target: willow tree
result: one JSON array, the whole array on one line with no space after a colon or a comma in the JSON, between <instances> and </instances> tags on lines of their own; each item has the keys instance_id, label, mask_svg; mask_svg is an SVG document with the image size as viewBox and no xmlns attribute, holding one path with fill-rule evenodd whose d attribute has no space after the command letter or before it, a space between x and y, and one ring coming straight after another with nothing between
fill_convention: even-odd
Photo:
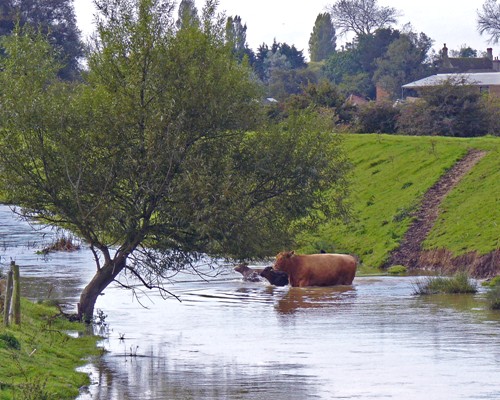
<instances>
[{"instance_id":1,"label":"willow tree","mask_svg":"<svg viewBox=\"0 0 500 400\"><path fill-rule=\"evenodd\" d=\"M8 52L1 69L0 192L12 203L21 206L25 216L69 229L85 240L95 255L96 273L81 294L78 310L79 317L88 320L92 317L96 298L109 284L131 276L149 288L165 289L161 282L168 274L197 264L202 257L241 259L263 257L291 244L298 220L309 223L342 210L347 164L336 136L312 114L293 115L281 124L258 129L260 92L248 66L238 63L225 39L225 18L216 14L216 1L208 0L198 24L176 30L172 15L173 3L162 0L116 0L112 2L98 0L98 34L88 59L88 72L83 83L68 85L56 80L57 66L50 56L50 46L38 36L15 34L4 44Z\"/></svg>"}]
</instances>

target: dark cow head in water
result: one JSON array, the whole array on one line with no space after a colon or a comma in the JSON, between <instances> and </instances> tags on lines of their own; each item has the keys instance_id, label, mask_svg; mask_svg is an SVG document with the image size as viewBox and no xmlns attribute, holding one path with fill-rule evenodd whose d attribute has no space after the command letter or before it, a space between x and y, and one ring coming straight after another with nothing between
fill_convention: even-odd
<instances>
[{"instance_id":1,"label":"dark cow head in water","mask_svg":"<svg viewBox=\"0 0 500 400\"><path fill-rule=\"evenodd\" d=\"M279 286L285 286L289 284L288 274L284 272L274 270L273 267L266 267L259 275L267 279L272 285Z\"/></svg>"}]
</instances>

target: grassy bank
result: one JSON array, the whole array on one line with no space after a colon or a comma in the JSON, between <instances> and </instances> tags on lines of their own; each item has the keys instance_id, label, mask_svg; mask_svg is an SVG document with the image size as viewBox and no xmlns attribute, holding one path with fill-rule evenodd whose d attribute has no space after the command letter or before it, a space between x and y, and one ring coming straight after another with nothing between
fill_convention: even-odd
<instances>
[{"instance_id":1,"label":"grassy bank","mask_svg":"<svg viewBox=\"0 0 500 400\"><path fill-rule=\"evenodd\" d=\"M347 226L336 222L324 224L317 232L307 232L300 237L301 251L312 252L322 249L333 252L350 252L359 256L361 264L361 272L371 273L377 270L397 246L411 223L411 212L417 208L424 193L458 160L471 148L486 150L488 153L443 202L439 219L424 244L426 249L445 248L458 255L473 251L485 254L499 247L500 199L500 139L489 137L464 139L441 137L421 137L371 134L367 135L345 135L345 145L354 166L352 181L352 193L350 199L353 211L353 219Z\"/></svg>"},{"instance_id":2,"label":"grassy bank","mask_svg":"<svg viewBox=\"0 0 500 400\"><path fill-rule=\"evenodd\" d=\"M59 311L55 308L32 303L23 299L22 304L22 324L18 326L13 325L7 329L3 328L3 320L0 326L0 399L73 399L78 396L79 388L90 383L87 374L78 373L75 369L85 363L84 358L93 355L98 355L101 351L96 347L97 337L83 334L86 328L84 324L72 323L59 316ZM68 335L68 331L82 333L81 337L75 338Z\"/></svg>"}]
</instances>

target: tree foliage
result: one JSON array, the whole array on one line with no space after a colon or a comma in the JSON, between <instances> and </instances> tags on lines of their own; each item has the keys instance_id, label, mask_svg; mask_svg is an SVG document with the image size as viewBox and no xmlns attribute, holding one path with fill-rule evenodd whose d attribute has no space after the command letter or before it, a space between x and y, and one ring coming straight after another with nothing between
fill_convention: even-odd
<instances>
[{"instance_id":1,"label":"tree foliage","mask_svg":"<svg viewBox=\"0 0 500 400\"><path fill-rule=\"evenodd\" d=\"M479 89L465 82L451 79L441 85L420 89L421 100L404 105L398 120L398 130L402 133L418 135L425 135L436 134L445 136L466 137L481 136L488 132L489 122Z\"/></svg>"},{"instance_id":2,"label":"tree foliage","mask_svg":"<svg viewBox=\"0 0 500 400\"><path fill-rule=\"evenodd\" d=\"M80 33L77 27L72 0L7 0L0 3L0 36L10 35L14 32L16 24L23 26L28 24L33 28L48 36L57 56L59 62L63 65L58 75L64 79L74 79L79 76L79 66L80 58L83 57L83 45L80 38Z\"/></svg>"},{"instance_id":3,"label":"tree foliage","mask_svg":"<svg viewBox=\"0 0 500 400\"><path fill-rule=\"evenodd\" d=\"M377 85L381 85L385 90L391 94L393 99L401 98L401 88L403 84L419 79L430 74L431 65L428 59L428 53L432 45L432 40L422 33L418 34L411 32L403 34L390 44L384 55L376 61L377 68L373 78Z\"/></svg>"},{"instance_id":4,"label":"tree foliage","mask_svg":"<svg viewBox=\"0 0 500 400\"><path fill-rule=\"evenodd\" d=\"M228 17L226 25L226 40L232 45L233 49L233 53L238 60L242 61L246 58L251 65L255 63L255 56L252 50L248 46L246 36L247 27L246 24L242 24L241 16L236 16L234 17Z\"/></svg>"},{"instance_id":5,"label":"tree foliage","mask_svg":"<svg viewBox=\"0 0 500 400\"><path fill-rule=\"evenodd\" d=\"M500 39L500 4L498 4L496 0L486 0L483 5L481 10L478 10L477 17L477 22L478 30L481 35L485 34L489 36L490 42L494 43L498 43Z\"/></svg>"},{"instance_id":6,"label":"tree foliage","mask_svg":"<svg viewBox=\"0 0 500 400\"><path fill-rule=\"evenodd\" d=\"M254 67L255 72L264 83L268 82L274 70L284 70L304 68L307 66L303 52L299 50L293 45L291 46L286 43L280 43L275 40L271 46L264 43L260 45L257 51Z\"/></svg>"},{"instance_id":7,"label":"tree foliage","mask_svg":"<svg viewBox=\"0 0 500 400\"><path fill-rule=\"evenodd\" d=\"M253 64L253 68L256 74L264 85L267 97L273 97L282 100L290 95L299 93L303 86L316 79L316 77L314 73L306 69L306 65L304 54L293 45L291 46L286 43L281 43L274 41L271 47L264 43L258 48Z\"/></svg>"},{"instance_id":8,"label":"tree foliage","mask_svg":"<svg viewBox=\"0 0 500 400\"><path fill-rule=\"evenodd\" d=\"M325 62L324 71L326 76L333 82L338 84L342 92L346 94L355 93L364 97L374 98L375 94L375 82L373 79L377 66L377 60L385 55L390 45L401 36L401 32L389 28L377 29L373 34L363 34L356 37L354 41L341 51L334 54Z\"/></svg>"},{"instance_id":9,"label":"tree foliage","mask_svg":"<svg viewBox=\"0 0 500 400\"><path fill-rule=\"evenodd\" d=\"M186 26L197 25L200 23L197 9L195 5L195 0L181 0L178 11L178 18L176 22L176 27L179 29Z\"/></svg>"},{"instance_id":10,"label":"tree foliage","mask_svg":"<svg viewBox=\"0 0 500 400\"><path fill-rule=\"evenodd\" d=\"M329 7L333 24L338 29L340 34L344 34L352 32L356 35L369 35L378 29L389 27L397 22L399 14L398 10L392 7L378 5L377 0L339 0Z\"/></svg>"},{"instance_id":11,"label":"tree foliage","mask_svg":"<svg viewBox=\"0 0 500 400\"><path fill-rule=\"evenodd\" d=\"M331 56L336 51L336 32L329 13L322 13L317 16L314 27L309 40L309 52L311 61L321 61Z\"/></svg>"},{"instance_id":12,"label":"tree foliage","mask_svg":"<svg viewBox=\"0 0 500 400\"><path fill-rule=\"evenodd\" d=\"M174 3L167 0L97 0L101 15L98 21L98 36L91 50L84 84L66 84L56 80L57 66L51 57L50 46L38 35L15 35L6 42L7 55L0 71L0 114L3 124L0 134L0 190L15 204L22 206L26 216L70 229L83 238L95 254L97 272L80 296L79 317L91 319L96 298L111 282L132 276L148 288L161 287L161 280L187 266L194 266L204 255L242 259L266 256L292 243L297 220L306 216L329 216L341 211L346 186L344 179L348 164L339 146L339 141L322 119L310 112L297 113L281 123L257 129L260 92L249 69L236 61L225 39L226 19L216 13L217 0L207 0L198 26L194 24L175 30Z\"/></svg>"},{"instance_id":13,"label":"tree foliage","mask_svg":"<svg viewBox=\"0 0 500 400\"><path fill-rule=\"evenodd\" d=\"M377 68L377 60L385 55L391 44L401 37L401 31L390 28L381 28L370 34L363 34L356 37L353 49L359 62L362 71L371 75L372 77Z\"/></svg>"},{"instance_id":14,"label":"tree foliage","mask_svg":"<svg viewBox=\"0 0 500 400\"><path fill-rule=\"evenodd\" d=\"M357 53L350 49L337 52L327 59L323 68L324 74L332 83L339 84L344 81L346 76L356 74L362 71L361 65L357 57Z\"/></svg>"},{"instance_id":15,"label":"tree foliage","mask_svg":"<svg viewBox=\"0 0 500 400\"><path fill-rule=\"evenodd\" d=\"M466 44L462 44L459 50L451 50L449 54L453 57L462 58L474 58L478 57L478 52L477 50L472 48Z\"/></svg>"}]
</instances>

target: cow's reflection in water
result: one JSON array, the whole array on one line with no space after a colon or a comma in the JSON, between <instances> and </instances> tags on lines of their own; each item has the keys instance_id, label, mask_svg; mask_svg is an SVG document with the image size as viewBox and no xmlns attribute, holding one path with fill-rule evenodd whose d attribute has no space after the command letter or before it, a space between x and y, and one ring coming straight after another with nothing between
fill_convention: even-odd
<instances>
[{"instance_id":1,"label":"cow's reflection in water","mask_svg":"<svg viewBox=\"0 0 500 400\"><path fill-rule=\"evenodd\" d=\"M335 309L344 305L347 299L351 299L356 296L356 290L351 286L335 286L331 287L310 287L304 288L290 287L289 291L276 303L276 310L282 314L291 314L300 310L315 309Z\"/></svg>"}]
</instances>

